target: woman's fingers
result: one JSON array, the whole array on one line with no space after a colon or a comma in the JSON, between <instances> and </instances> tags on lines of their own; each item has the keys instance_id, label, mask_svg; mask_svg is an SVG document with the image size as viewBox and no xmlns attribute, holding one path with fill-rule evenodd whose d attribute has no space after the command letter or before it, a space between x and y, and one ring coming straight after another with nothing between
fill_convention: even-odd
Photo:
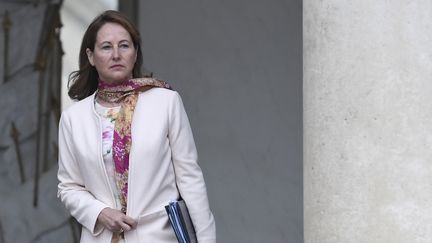
<instances>
[{"instance_id":1,"label":"woman's fingers","mask_svg":"<svg viewBox=\"0 0 432 243\"><path fill-rule=\"evenodd\" d=\"M133 228L131 226L127 224L122 222L120 225L121 225L121 231L125 231L126 232L131 230Z\"/></svg>"},{"instance_id":2,"label":"woman's fingers","mask_svg":"<svg viewBox=\"0 0 432 243\"><path fill-rule=\"evenodd\" d=\"M124 215L125 217L123 218L123 222L127 224L130 228L129 230L135 228L137 225L137 221L130 217L126 215ZM124 230L126 230L125 228Z\"/></svg>"},{"instance_id":3,"label":"woman's fingers","mask_svg":"<svg viewBox=\"0 0 432 243\"><path fill-rule=\"evenodd\" d=\"M137 224L136 220L135 220L128 216L124 215L119 223L120 227L121 227L120 231L129 231L135 228Z\"/></svg>"},{"instance_id":4,"label":"woman's fingers","mask_svg":"<svg viewBox=\"0 0 432 243\"><path fill-rule=\"evenodd\" d=\"M114 209L110 208L104 208L98 217L98 221L104 225L107 229L113 232L129 231L137 226L137 221L130 217L124 214L119 210Z\"/></svg>"}]
</instances>

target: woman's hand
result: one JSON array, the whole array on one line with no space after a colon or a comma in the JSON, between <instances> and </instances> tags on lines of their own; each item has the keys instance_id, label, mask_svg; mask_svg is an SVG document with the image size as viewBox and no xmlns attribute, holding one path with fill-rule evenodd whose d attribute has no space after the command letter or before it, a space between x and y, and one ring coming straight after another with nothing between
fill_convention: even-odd
<instances>
[{"instance_id":1,"label":"woman's hand","mask_svg":"<svg viewBox=\"0 0 432 243\"><path fill-rule=\"evenodd\" d=\"M137 221L130 217L126 215L119 210L114 209L110 208L104 208L99 215L97 221L101 224L106 228L112 232L116 232L129 231L137 226Z\"/></svg>"}]
</instances>

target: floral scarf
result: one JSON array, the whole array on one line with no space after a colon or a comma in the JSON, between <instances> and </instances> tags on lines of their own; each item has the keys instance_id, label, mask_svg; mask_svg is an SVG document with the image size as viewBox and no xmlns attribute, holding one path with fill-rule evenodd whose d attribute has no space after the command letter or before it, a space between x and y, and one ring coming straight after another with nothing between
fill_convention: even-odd
<instances>
[{"instance_id":1,"label":"floral scarf","mask_svg":"<svg viewBox=\"0 0 432 243\"><path fill-rule=\"evenodd\" d=\"M98 84L97 99L110 103L119 103L121 107L114 126L114 134L112 150L115 169L115 175L117 187L119 191L122 212L126 214L127 203L128 183L129 155L132 142L131 131L131 126L134 109L137 102L139 93L143 92L154 87L160 87L170 89L172 89L170 85L163 81L152 78L136 78L117 84L110 84L100 79Z\"/></svg>"}]
</instances>

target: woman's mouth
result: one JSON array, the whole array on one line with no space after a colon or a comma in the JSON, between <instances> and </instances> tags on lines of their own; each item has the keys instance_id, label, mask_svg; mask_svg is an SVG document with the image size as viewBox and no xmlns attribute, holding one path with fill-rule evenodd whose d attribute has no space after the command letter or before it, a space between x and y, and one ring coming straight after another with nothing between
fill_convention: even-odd
<instances>
[{"instance_id":1,"label":"woman's mouth","mask_svg":"<svg viewBox=\"0 0 432 243\"><path fill-rule=\"evenodd\" d=\"M110 69L121 68L125 67L124 66L119 64L114 65L110 66Z\"/></svg>"}]
</instances>

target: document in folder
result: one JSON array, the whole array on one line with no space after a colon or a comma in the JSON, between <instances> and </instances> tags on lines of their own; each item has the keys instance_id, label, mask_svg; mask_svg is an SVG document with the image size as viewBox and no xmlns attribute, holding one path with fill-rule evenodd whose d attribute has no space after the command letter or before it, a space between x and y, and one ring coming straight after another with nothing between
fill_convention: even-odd
<instances>
[{"instance_id":1,"label":"document in folder","mask_svg":"<svg viewBox=\"0 0 432 243\"><path fill-rule=\"evenodd\" d=\"M165 206L170 222L173 228L179 243L197 243L197 240L194 228L188 210L184 201L180 200L181 201L174 201Z\"/></svg>"}]
</instances>

